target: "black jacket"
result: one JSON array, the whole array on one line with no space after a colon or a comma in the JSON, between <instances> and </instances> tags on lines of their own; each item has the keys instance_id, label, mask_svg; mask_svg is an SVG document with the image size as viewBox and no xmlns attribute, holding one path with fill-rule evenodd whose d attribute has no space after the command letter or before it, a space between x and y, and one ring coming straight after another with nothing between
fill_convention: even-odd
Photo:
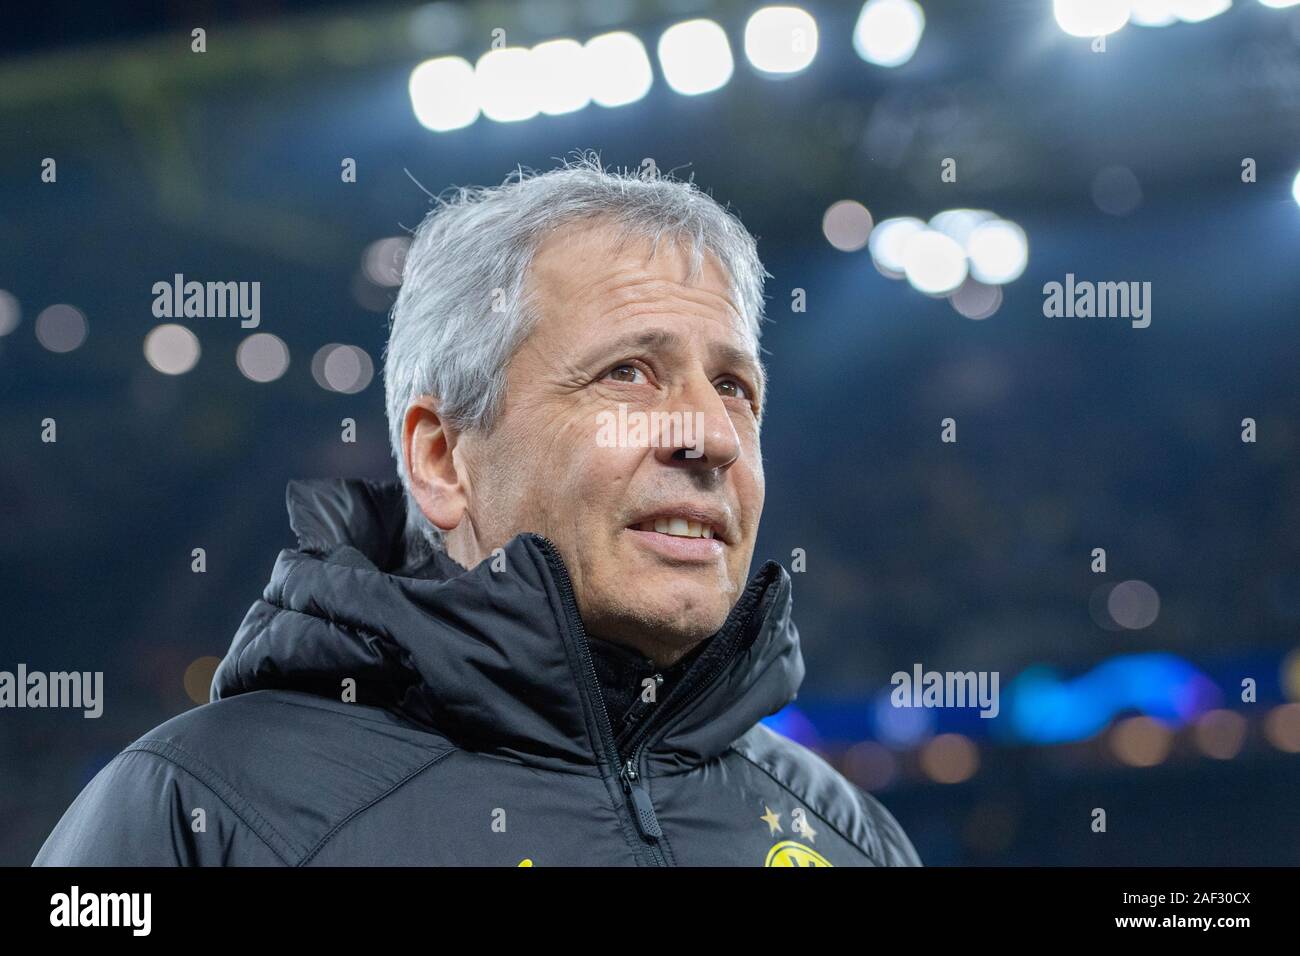
<instances>
[{"instance_id":1,"label":"black jacket","mask_svg":"<svg viewBox=\"0 0 1300 956\"><path fill-rule=\"evenodd\" d=\"M914 849L890 813L814 754L758 723L793 699L804 673L786 571L770 561L756 573L719 632L704 644L658 700L614 732L565 566L549 541L537 535L517 535L504 550L505 568L490 559L468 571L441 553L417 567L402 548L403 500L397 483L329 480L290 483L286 497L299 548L281 552L262 598L250 609L214 679L210 701L163 724L128 747L88 784L42 847L37 865L920 865Z\"/></svg>"}]
</instances>

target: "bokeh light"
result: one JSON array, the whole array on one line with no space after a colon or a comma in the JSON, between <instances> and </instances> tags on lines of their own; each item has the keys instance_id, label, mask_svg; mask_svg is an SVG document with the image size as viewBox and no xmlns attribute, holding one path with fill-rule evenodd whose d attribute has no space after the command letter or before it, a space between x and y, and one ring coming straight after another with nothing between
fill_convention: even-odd
<instances>
[{"instance_id":1,"label":"bokeh light","mask_svg":"<svg viewBox=\"0 0 1300 956\"><path fill-rule=\"evenodd\" d=\"M790 6L768 6L755 11L747 21L744 33L744 49L749 62L761 72L776 75L791 75L805 70L816 57L818 45L818 30L814 18L801 8Z\"/></svg>"},{"instance_id":2,"label":"bokeh light","mask_svg":"<svg viewBox=\"0 0 1300 956\"><path fill-rule=\"evenodd\" d=\"M169 375L179 375L190 371L198 361L200 354L199 340L191 330L179 324L169 323L157 326L149 332L144 341L143 350L148 364L157 371Z\"/></svg>"},{"instance_id":3,"label":"bokeh light","mask_svg":"<svg viewBox=\"0 0 1300 956\"><path fill-rule=\"evenodd\" d=\"M983 223L997 218L991 211L963 208L956 208L942 211L934 215L929 222L929 227L951 237L965 248L974 230Z\"/></svg>"},{"instance_id":4,"label":"bokeh light","mask_svg":"<svg viewBox=\"0 0 1300 956\"><path fill-rule=\"evenodd\" d=\"M1131 22L1137 25L1147 27L1162 27L1171 25L1178 20L1175 10L1175 0L1134 0L1131 7Z\"/></svg>"},{"instance_id":5,"label":"bokeh light","mask_svg":"<svg viewBox=\"0 0 1300 956\"><path fill-rule=\"evenodd\" d=\"M408 83L408 91L417 120L428 129L442 132L464 127L474 123L480 115L480 108L474 67L460 56L438 57L421 63L413 70Z\"/></svg>"},{"instance_id":6,"label":"bokeh light","mask_svg":"<svg viewBox=\"0 0 1300 956\"><path fill-rule=\"evenodd\" d=\"M1179 19L1185 22L1192 23L1201 22L1226 12L1232 5L1232 0L1174 0L1174 10Z\"/></svg>"},{"instance_id":7,"label":"bokeh light","mask_svg":"<svg viewBox=\"0 0 1300 956\"><path fill-rule=\"evenodd\" d=\"M356 346L337 343L330 343L318 349L312 359L311 368L313 378L322 389L345 394L355 394L365 389L373 379L374 371L373 361L365 350Z\"/></svg>"},{"instance_id":8,"label":"bokeh light","mask_svg":"<svg viewBox=\"0 0 1300 956\"><path fill-rule=\"evenodd\" d=\"M1286 655L1280 667L1280 680L1283 691L1288 698L1295 701L1300 701L1300 647Z\"/></svg>"},{"instance_id":9,"label":"bokeh light","mask_svg":"<svg viewBox=\"0 0 1300 956\"><path fill-rule=\"evenodd\" d=\"M1013 281L1023 273L1028 264L1028 240L1022 228L1013 222L998 219L982 223L972 230L966 244L966 252L969 257L970 273L977 279L988 284L1003 284Z\"/></svg>"},{"instance_id":10,"label":"bokeh light","mask_svg":"<svg viewBox=\"0 0 1300 956\"><path fill-rule=\"evenodd\" d=\"M287 345L278 337L269 333L256 333L244 339L238 347L236 354L236 364L243 375L254 382L265 383L278 379L285 373L289 364L289 351Z\"/></svg>"},{"instance_id":11,"label":"bokeh light","mask_svg":"<svg viewBox=\"0 0 1300 956\"><path fill-rule=\"evenodd\" d=\"M1000 286L985 284L972 277L968 277L959 288L949 295L949 301L955 310L964 317L974 320L981 320L991 317L1002 304L1003 296Z\"/></svg>"},{"instance_id":12,"label":"bokeh light","mask_svg":"<svg viewBox=\"0 0 1300 956\"><path fill-rule=\"evenodd\" d=\"M961 246L955 240L935 230L925 228L914 233L904 243L902 254L904 272L910 284L919 291L932 295L945 295L960 286L968 274L967 258Z\"/></svg>"},{"instance_id":13,"label":"bokeh light","mask_svg":"<svg viewBox=\"0 0 1300 956\"><path fill-rule=\"evenodd\" d=\"M653 83L653 75L648 56L641 41L631 34L621 30L597 36L588 41L584 47L591 84L590 89L591 98L598 104L605 107L616 107L638 101L648 93Z\"/></svg>"},{"instance_id":14,"label":"bokeh light","mask_svg":"<svg viewBox=\"0 0 1300 956\"><path fill-rule=\"evenodd\" d=\"M836 249L846 252L855 252L866 246L870 238L873 223L869 210L859 202L852 200L840 200L829 207L824 214L822 225L823 233L830 244Z\"/></svg>"},{"instance_id":15,"label":"bokeh light","mask_svg":"<svg viewBox=\"0 0 1300 956\"><path fill-rule=\"evenodd\" d=\"M1160 764L1167 758L1172 746L1173 735L1171 729L1164 723L1148 716L1135 716L1118 721L1111 730L1109 742L1112 753L1121 762L1132 767L1150 767Z\"/></svg>"},{"instance_id":16,"label":"bokeh light","mask_svg":"<svg viewBox=\"0 0 1300 956\"><path fill-rule=\"evenodd\" d=\"M39 343L49 351L57 353L65 353L75 350L84 342L88 332L88 326L86 318L80 310L71 305L59 303L49 306L39 313L35 322L35 334Z\"/></svg>"},{"instance_id":17,"label":"bokeh light","mask_svg":"<svg viewBox=\"0 0 1300 956\"><path fill-rule=\"evenodd\" d=\"M1199 718L1194 726L1193 735L1198 747L1207 755L1215 759L1226 760L1235 757L1240 751L1246 735L1247 723L1246 719L1238 713L1224 709L1215 709L1206 713Z\"/></svg>"},{"instance_id":18,"label":"bokeh light","mask_svg":"<svg viewBox=\"0 0 1300 956\"><path fill-rule=\"evenodd\" d=\"M897 67L909 61L915 53L924 32L925 20L922 8L913 0L868 0L863 6L855 25L853 36L853 46L859 57L868 62L885 67Z\"/></svg>"},{"instance_id":19,"label":"bokeh light","mask_svg":"<svg viewBox=\"0 0 1300 956\"><path fill-rule=\"evenodd\" d=\"M585 108L592 100L586 64L586 54L582 45L573 39L556 39L539 44L531 49L535 73L532 81L538 107L546 115L561 115Z\"/></svg>"},{"instance_id":20,"label":"bokeh light","mask_svg":"<svg viewBox=\"0 0 1300 956\"><path fill-rule=\"evenodd\" d=\"M697 19L676 24L668 28L659 39L657 53L666 83L675 91L684 95L696 95L719 89L729 81L734 71L734 61L725 31L713 20Z\"/></svg>"},{"instance_id":21,"label":"bokeh light","mask_svg":"<svg viewBox=\"0 0 1300 956\"><path fill-rule=\"evenodd\" d=\"M188 665L183 676L183 683L187 696L196 704L204 704L209 703L211 683L216 670L220 663L220 659L214 656L204 656L195 660Z\"/></svg>"},{"instance_id":22,"label":"bokeh light","mask_svg":"<svg viewBox=\"0 0 1300 956\"><path fill-rule=\"evenodd\" d=\"M16 296L6 290L0 289L0 337L6 336L15 330L21 321L21 309L19 301Z\"/></svg>"},{"instance_id":23,"label":"bokeh light","mask_svg":"<svg viewBox=\"0 0 1300 956\"><path fill-rule=\"evenodd\" d=\"M1124 27L1130 16L1130 0L1053 0L1053 12L1056 20L1061 29L1072 36L1089 38L1112 33Z\"/></svg>"},{"instance_id":24,"label":"bokeh light","mask_svg":"<svg viewBox=\"0 0 1300 956\"><path fill-rule=\"evenodd\" d=\"M486 51L479 59L474 68L479 107L485 117L498 122L515 122L533 118L540 110L533 81L534 72L531 49L508 47Z\"/></svg>"},{"instance_id":25,"label":"bokeh light","mask_svg":"<svg viewBox=\"0 0 1300 956\"><path fill-rule=\"evenodd\" d=\"M875 735L883 744L894 749L907 749L915 746L933 734L935 716L932 710L925 708L893 706L889 692L878 694L873 706Z\"/></svg>"},{"instance_id":26,"label":"bokeh light","mask_svg":"<svg viewBox=\"0 0 1300 956\"><path fill-rule=\"evenodd\" d=\"M964 735L952 733L938 735L926 743L919 755L919 761L922 769L933 781L944 784L956 784L968 780L977 772L979 765L979 754L976 745Z\"/></svg>"},{"instance_id":27,"label":"bokeh light","mask_svg":"<svg viewBox=\"0 0 1300 956\"><path fill-rule=\"evenodd\" d=\"M1159 596L1155 589L1146 582L1138 580L1128 580L1116 585L1110 592L1107 598L1107 611L1116 624L1131 630L1139 630L1150 626L1158 617L1160 606Z\"/></svg>"},{"instance_id":28,"label":"bokeh light","mask_svg":"<svg viewBox=\"0 0 1300 956\"><path fill-rule=\"evenodd\" d=\"M1092 182L1091 190L1094 203L1105 213L1115 216L1126 216L1136 209L1142 201L1142 192L1139 180L1129 167L1114 165L1099 170Z\"/></svg>"},{"instance_id":29,"label":"bokeh light","mask_svg":"<svg viewBox=\"0 0 1300 956\"><path fill-rule=\"evenodd\" d=\"M875 227L870 236L869 247L873 262L881 273L888 277L898 279L903 277L905 267L903 254L905 245L911 237L925 228L925 222L913 217L895 217L884 221Z\"/></svg>"},{"instance_id":30,"label":"bokeh light","mask_svg":"<svg viewBox=\"0 0 1300 956\"><path fill-rule=\"evenodd\" d=\"M368 280L378 286L389 288L400 286L406 258L412 240L406 236L396 236L377 240L369 244L363 252L361 264L362 270Z\"/></svg>"},{"instance_id":31,"label":"bokeh light","mask_svg":"<svg viewBox=\"0 0 1300 956\"><path fill-rule=\"evenodd\" d=\"M1292 703L1282 704L1272 709L1265 718L1265 737L1277 749L1287 753L1300 753L1300 703Z\"/></svg>"}]
</instances>

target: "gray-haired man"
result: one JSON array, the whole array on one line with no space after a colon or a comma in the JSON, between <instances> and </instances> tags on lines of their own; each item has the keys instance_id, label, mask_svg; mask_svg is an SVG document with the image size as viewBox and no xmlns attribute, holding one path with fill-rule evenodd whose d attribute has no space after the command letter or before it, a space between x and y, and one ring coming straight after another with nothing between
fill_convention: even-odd
<instances>
[{"instance_id":1,"label":"gray-haired man","mask_svg":"<svg viewBox=\"0 0 1300 956\"><path fill-rule=\"evenodd\" d=\"M691 184L610 172L586 159L542 175L519 175L492 189L458 191L420 225L409 252L385 358L387 409L400 482L320 481L290 483L287 503L299 547L281 553L263 597L250 610L214 680L211 703L174 719L132 744L92 781L50 836L38 864L916 865L916 852L890 813L815 755L758 723L793 699L804 673L786 572L770 561L746 582L765 496L759 433L767 382L758 351L764 272L753 240L735 218Z\"/></svg>"}]
</instances>

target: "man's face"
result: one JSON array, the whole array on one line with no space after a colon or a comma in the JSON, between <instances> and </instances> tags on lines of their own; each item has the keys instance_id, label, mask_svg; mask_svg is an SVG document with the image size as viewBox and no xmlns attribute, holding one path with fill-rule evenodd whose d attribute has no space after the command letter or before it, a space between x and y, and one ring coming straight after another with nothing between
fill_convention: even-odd
<instances>
[{"instance_id":1,"label":"man's face","mask_svg":"<svg viewBox=\"0 0 1300 956\"><path fill-rule=\"evenodd\" d=\"M764 380L755 345L730 295L726 272L711 256L695 281L687 285L688 253L666 242L651 259L649 242L628 241L620 252L609 225L585 223L554 231L540 246L529 275L540 318L508 368L508 389L503 412L491 432L461 435L456 451L468 473L468 522L478 559L522 531L538 532L554 541L569 570L585 627L599 637L636 647L666 665L719 628L746 582L765 494L758 421ZM682 428L657 427L653 413L678 412ZM626 407L627 434L619 435L619 405ZM685 429L702 424L699 437Z\"/></svg>"}]
</instances>

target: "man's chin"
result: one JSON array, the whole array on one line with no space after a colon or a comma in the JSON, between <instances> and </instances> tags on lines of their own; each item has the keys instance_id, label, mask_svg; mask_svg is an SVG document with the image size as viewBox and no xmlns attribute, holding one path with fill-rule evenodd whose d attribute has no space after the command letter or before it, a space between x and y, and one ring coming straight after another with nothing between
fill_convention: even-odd
<instances>
[{"instance_id":1,"label":"man's chin","mask_svg":"<svg viewBox=\"0 0 1300 956\"><path fill-rule=\"evenodd\" d=\"M661 570L657 572L642 572L623 579L632 591L626 595L627 605L634 618L662 633L664 643L689 644L714 634L725 621L732 602L720 584L718 573L707 575L696 571Z\"/></svg>"}]
</instances>

